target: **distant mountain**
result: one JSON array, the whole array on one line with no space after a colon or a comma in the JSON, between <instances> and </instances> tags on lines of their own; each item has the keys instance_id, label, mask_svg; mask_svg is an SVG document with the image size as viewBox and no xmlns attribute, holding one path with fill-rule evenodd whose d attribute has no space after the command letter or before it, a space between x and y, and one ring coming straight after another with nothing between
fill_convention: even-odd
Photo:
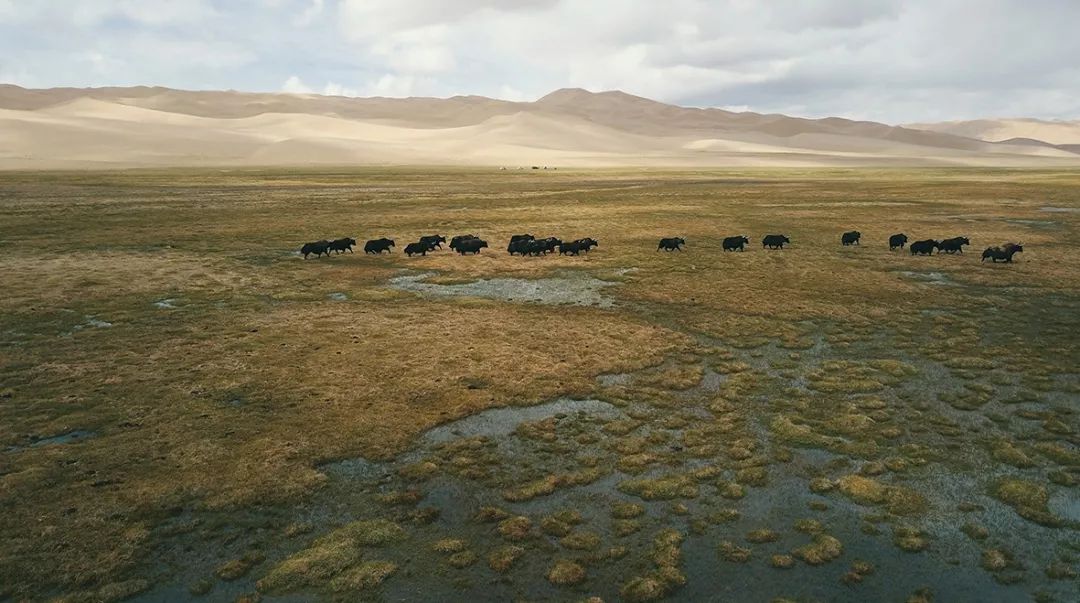
<instances>
[{"instance_id":1,"label":"distant mountain","mask_svg":"<svg viewBox=\"0 0 1080 603\"><path fill-rule=\"evenodd\" d=\"M73 167L414 164L518 166L538 164L562 166L709 166L1080 165L1077 149L1049 143L1044 137L996 142L942 128L914 128L838 118L813 119L675 106L616 91L594 93L580 89L560 89L534 102L513 102L474 96L445 98L354 98L313 95L243 93L231 91L187 91L156 87L32 90L0 84L0 169L33 169Z\"/></svg>"}]
</instances>

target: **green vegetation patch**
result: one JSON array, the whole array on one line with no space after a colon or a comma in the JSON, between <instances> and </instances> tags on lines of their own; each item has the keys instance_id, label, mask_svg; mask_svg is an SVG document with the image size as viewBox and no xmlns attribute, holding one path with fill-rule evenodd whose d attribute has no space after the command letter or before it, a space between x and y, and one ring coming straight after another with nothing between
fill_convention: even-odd
<instances>
[{"instance_id":1,"label":"green vegetation patch","mask_svg":"<svg viewBox=\"0 0 1080 603\"><path fill-rule=\"evenodd\" d=\"M398 570L397 564L387 561L374 560L364 562L357 566L342 572L331 581L331 589L340 592L347 591L362 592L376 587L384 582Z\"/></svg>"},{"instance_id":2,"label":"green vegetation patch","mask_svg":"<svg viewBox=\"0 0 1080 603\"><path fill-rule=\"evenodd\" d=\"M815 566L827 563L839 557L843 552L843 544L836 538L828 534L820 533L813 536L812 542L793 551L793 555L809 565Z\"/></svg>"},{"instance_id":3,"label":"green vegetation patch","mask_svg":"<svg viewBox=\"0 0 1080 603\"><path fill-rule=\"evenodd\" d=\"M548 571L547 576L548 581L553 584L561 586L578 584L584 581L587 575L586 568L576 561L566 559L557 559Z\"/></svg>"},{"instance_id":4,"label":"green vegetation patch","mask_svg":"<svg viewBox=\"0 0 1080 603\"><path fill-rule=\"evenodd\" d=\"M670 500L678 498L696 498L699 494L699 488L697 483L691 476L684 474L669 474L658 478L626 480L618 484L618 489L622 492L636 496L645 500Z\"/></svg>"},{"instance_id":5,"label":"green vegetation patch","mask_svg":"<svg viewBox=\"0 0 1080 603\"><path fill-rule=\"evenodd\" d=\"M1065 522L1050 512L1048 507L1049 493L1046 486L1037 482L1022 479L1008 478L999 481L992 489L992 495L999 500L1012 507L1020 516L1033 522L1052 527L1059 527Z\"/></svg>"},{"instance_id":6,"label":"green vegetation patch","mask_svg":"<svg viewBox=\"0 0 1080 603\"><path fill-rule=\"evenodd\" d=\"M488 565L494 571L500 573L505 573L509 571L525 553L525 548L515 545L508 545L497 548L488 555Z\"/></svg>"},{"instance_id":7,"label":"green vegetation patch","mask_svg":"<svg viewBox=\"0 0 1080 603\"><path fill-rule=\"evenodd\" d=\"M258 582L259 590L266 592L289 591L308 586L319 586L357 564L360 560L366 547L377 547L406 539L407 533L397 524L387 520L378 519L353 522L318 539L310 546L289 557L270 570L265 577ZM358 583L363 571L343 579L347 583ZM367 570L385 566L369 565Z\"/></svg>"},{"instance_id":8,"label":"green vegetation patch","mask_svg":"<svg viewBox=\"0 0 1080 603\"><path fill-rule=\"evenodd\" d=\"M889 511L898 515L914 515L924 513L929 507L927 499L919 493L911 489L897 486L888 486L874 479L859 475L854 474L841 477L837 482L839 491L855 502L862 505L884 505Z\"/></svg>"}]
</instances>

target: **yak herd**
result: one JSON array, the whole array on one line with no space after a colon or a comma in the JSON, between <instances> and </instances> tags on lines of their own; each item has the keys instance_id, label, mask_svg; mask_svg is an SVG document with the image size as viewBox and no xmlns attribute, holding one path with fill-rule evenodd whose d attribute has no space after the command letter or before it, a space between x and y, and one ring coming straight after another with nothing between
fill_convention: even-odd
<instances>
[{"instance_id":1,"label":"yak herd","mask_svg":"<svg viewBox=\"0 0 1080 603\"><path fill-rule=\"evenodd\" d=\"M933 255L935 248L939 253L956 254L963 254L963 247L971 244L968 237L955 237L939 241L932 239L921 240L911 243L909 247L911 255ZM987 247L982 254L982 260L991 259L995 264L999 261L1011 263L1015 254L1024 251L1022 244L1008 242L999 246ZM908 238L903 235L894 235L890 240L890 249L903 248Z\"/></svg>"},{"instance_id":2,"label":"yak herd","mask_svg":"<svg viewBox=\"0 0 1080 603\"><path fill-rule=\"evenodd\" d=\"M538 238L530 234L512 235L507 248L510 255L539 256L557 252L561 255L579 255L599 246L598 241L592 238L584 238L571 241L564 241L554 237ZM323 240L302 245L300 252L306 260L312 253L317 257L324 255L329 256L332 251L338 254L348 251L352 254L352 247L358 243L350 237L332 241ZM462 255L479 254L481 249L489 247L488 242L472 234L455 236L448 242L448 248ZM403 252L410 257L420 255L424 256L428 253L442 248L442 243L447 243L447 239L441 235L421 236L418 241L406 245ZM379 255L384 252L391 253L396 244L393 239L382 238L367 241L364 246L365 253Z\"/></svg>"},{"instance_id":3,"label":"yak herd","mask_svg":"<svg viewBox=\"0 0 1080 603\"><path fill-rule=\"evenodd\" d=\"M963 246L971 244L969 237L955 237L939 241L932 239L916 241L910 244L909 248L911 255L932 255L935 249L940 253L955 254L963 254ZM1013 261L1014 254L1023 251L1023 245L1016 243L1011 243L986 248L982 255L982 262L989 258L995 263L1002 261L1009 263ZM889 239L890 250L903 249L908 240L907 236L901 233L892 235ZM858 244L861 234L856 231L845 233L842 237L842 245Z\"/></svg>"},{"instance_id":4,"label":"yak herd","mask_svg":"<svg viewBox=\"0 0 1080 603\"><path fill-rule=\"evenodd\" d=\"M593 237L566 241L554 237L538 238L530 234L512 235L506 250L511 255L539 257L551 253L576 256L600 245ZM934 251L949 254L963 254L963 246L972 244L967 237L958 237L942 240L927 239L908 243L908 237L902 233L889 236L889 250L903 249L907 244L911 255L933 255ZM322 240L305 244L299 249L304 258L348 252L353 253L352 248L358 241L347 237L334 240ZM472 234L455 236L448 242L448 247L462 255L475 255L488 246L488 242ZM408 256L423 255L441 248L448 240L442 235L421 236L418 241L407 244L403 250ZM982 255L982 262L989 258L995 263L1000 261L1011 263L1015 254L1024 250L1021 244L1007 243L987 248ZM396 244L393 239L382 238L367 241L364 246L365 253L380 255L384 252L391 253ZM723 238L722 251L743 251L750 242L748 237L740 235ZM767 234L762 239L762 248L781 249L792 240L783 234ZM681 251L686 242L683 237L666 237L659 240L657 251ZM843 246L860 245L861 234L858 230L842 233L841 242Z\"/></svg>"}]
</instances>

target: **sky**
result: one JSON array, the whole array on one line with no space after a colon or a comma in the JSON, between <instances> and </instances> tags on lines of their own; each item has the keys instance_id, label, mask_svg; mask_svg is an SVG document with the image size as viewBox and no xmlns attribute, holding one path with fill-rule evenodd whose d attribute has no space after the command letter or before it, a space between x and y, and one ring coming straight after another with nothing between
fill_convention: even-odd
<instances>
[{"instance_id":1,"label":"sky","mask_svg":"<svg viewBox=\"0 0 1080 603\"><path fill-rule=\"evenodd\" d=\"M351 96L447 96L471 94L514 100L534 100L558 88L579 87L595 91L616 89L674 104L780 113L810 117L840 116L896 123L1013 116L1080 119L1080 0L159 0L0 0L0 82L30 87L159 85L187 89L229 89L264 92L306 92Z\"/></svg>"}]
</instances>

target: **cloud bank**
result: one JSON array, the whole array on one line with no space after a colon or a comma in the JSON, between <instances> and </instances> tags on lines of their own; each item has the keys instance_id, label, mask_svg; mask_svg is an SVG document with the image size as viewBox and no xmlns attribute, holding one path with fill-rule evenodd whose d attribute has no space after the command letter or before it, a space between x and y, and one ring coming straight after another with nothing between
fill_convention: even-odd
<instances>
[{"instance_id":1,"label":"cloud bank","mask_svg":"<svg viewBox=\"0 0 1080 603\"><path fill-rule=\"evenodd\" d=\"M1080 117L1080 38L1073 31L1080 20L1080 3L1070 0L775 0L505 0L93 0L0 0L0 81L32 87L152 84L195 89L230 89L361 96L441 96L473 94L528 101L558 88L617 89L677 104L724 107L816 117L837 115L896 123L991 116Z\"/></svg>"}]
</instances>

